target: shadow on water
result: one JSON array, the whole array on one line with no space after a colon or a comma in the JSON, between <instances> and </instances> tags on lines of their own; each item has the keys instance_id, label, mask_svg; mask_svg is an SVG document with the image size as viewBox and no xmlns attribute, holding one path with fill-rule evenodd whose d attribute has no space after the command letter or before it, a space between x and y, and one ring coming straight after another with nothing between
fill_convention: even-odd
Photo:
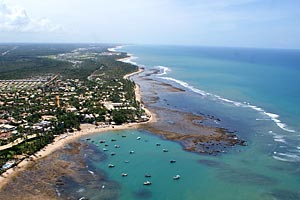
<instances>
[{"instance_id":1,"label":"shadow on water","mask_svg":"<svg viewBox=\"0 0 300 200\"><path fill-rule=\"evenodd\" d=\"M268 199L277 200L299 200L300 198L300 192L297 192L290 190L276 189L278 190L274 190L269 193L264 195L266 197L268 197Z\"/></svg>"},{"instance_id":2,"label":"shadow on water","mask_svg":"<svg viewBox=\"0 0 300 200\"><path fill-rule=\"evenodd\" d=\"M141 189L139 190L134 192L134 195L136 199L148 199L152 198L152 192L149 190L145 189Z\"/></svg>"},{"instance_id":3,"label":"shadow on water","mask_svg":"<svg viewBox=\"0 0 300 200\"><path fill-rule=\"evenodd\" d=\"M202 165L209 167L220 168L224 168L229 166L225 164L224 163L212 160L204 159L200 159L202 160L198 160L198 164L199 163Z\"/></svg>"},{"instance_id":4,"label":"shadow on water","mask_svg":"<svg viewBox=\"0 0 300 200\"><path fill-rule=\"evenodd\" d=\"M229 182L233 184L243 184L254 185L258 185L273 184L271 185L277 184L277 180L274 179L265 175L260 174L252 172L246 169L234 169L228 165L221 162L210 160L202 159L197 162L201 164L202 165L218 169L218 177L226 182Z\"/></svg>"},{"instance_id":5,"label":"shadow on water","mask_svg":"<svg viewBox=\"0 0 300 200\"><path fill-rule=\"evenodd\" d=\"M222 168L219 173L219 178L227 182L229 182L235 184L239 184L258 185L273 185L277 184L277 180L267 176L260 174L252 172L246 169L235 169L227 167L228 168Z\"/></svg>"}]
</instances>

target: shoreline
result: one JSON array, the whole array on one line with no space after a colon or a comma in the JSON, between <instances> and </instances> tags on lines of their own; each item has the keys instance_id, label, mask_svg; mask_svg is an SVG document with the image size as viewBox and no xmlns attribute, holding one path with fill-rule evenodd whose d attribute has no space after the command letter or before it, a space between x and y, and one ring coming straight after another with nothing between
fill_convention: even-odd
<instances>
[{"instance_id":1,"label":"shoreline","mask_svg":"<svg viewBox=\"0 0 300 200\"><path fill-rule=\"evenodd\" d=\"M98 128L94 125L90 124L81 124L80 126L81 130L73 133L66 133L55 137L53 142L48 144L43 148L34 154L23 160L14 167L7 170L7 171L0 175L0 191L7 184L13 180L19 173L27 169L31 164L40 159L44 158L63 147L69 143L82 137L93 134L102 133L110 131L115 131L133 129L138 129L140 125L148 123L155 122L156 120L155 115L152 113L142 104L142 106L146 113L149 117L149 121L138 123L132 123L124 124L116 126L116 125L103 128ZM141 95L140 86L135 83L135 94L137 101L141 102ZM138 71L133 72L129 74L127 74L122 78L128 79L132 76L143 72L145 70L139 67Z\"/></svg>"}]
</instances>

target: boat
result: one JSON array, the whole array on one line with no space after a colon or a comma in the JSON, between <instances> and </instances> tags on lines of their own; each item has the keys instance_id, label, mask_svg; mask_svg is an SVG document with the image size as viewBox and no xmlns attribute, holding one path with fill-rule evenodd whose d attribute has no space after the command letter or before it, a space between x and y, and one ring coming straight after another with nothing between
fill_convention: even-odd
<instances>
[{"instance_id":1,"label":"boat","mask_svg":"<svg viewBox=\"0 0 300 200\"><path fill-rule=\"evenodd\" d=\"M156 143L156 146L161 146L161 144L160 143Z\"/></svg>"},{"instance_id":2,"label":"boat","mask_svg":"<svg viewBox=\"0 0 300 200\"><path fill-rule=\"evenodd\" d=\"M111 168L116 167L112 164L108 164L108 167Z\"/></svg>"},{"instance_id":3,"label":"boat","mask_svg":"<svg viewBox=\"0 0 300 200\"><path fill-rule=\"evenodd\" d=\"M116 139L111 139L112 142L116 141Z\"/></svg>"},{"instance_id":4,"label":"boat","mask_svg":"<svg viewBox=\"0 0 300 200\"><path fill-rule=\"evenodd\" d=\"M120 148L120 145L114 145L115 148Z\"/></svg>"},{"instance_id":5,"label":"boat","mask_svg":"<svg viewBox=\"0 0 300 200\"><path fill-rule=\"evenodd\" d=\"M105 143L105 140L100 140L99 143Z\"/></svg>"},{"instance_id":6,"label":"boat","mask_svg":"<svg viewBox=\"0 0 300 200\"><path fill-rule=\"evenodd\" d=\"M146 185L150 185L153 184L149 181L146 181L142 184Z\"/></svg>"},{"instance_id":7,"label":"boat","mask_svg":"<svg viewBox=\"0 0 300 200\"><path fill-rule=\"evenodd\" d=\"M177 175L172 178L175 180L176 180L180 179L180 175Z\"/></svg>"},{"instance_id":8,"label":"boat","mask_svg":"<svg viewBox=\"0 0 300 200\"><path fill-rule=\"evenodd\" d=\"M140 140L141 138L142 137L137 137L137 140Z\"/></svg>"},{"instance_id":9,"label":"boat","mask_svg":"<svg viewBox=\"0 0 300 200\"><path fill-rule=\"evenodd\" d=\"M168 152L168 150L167 149L163 149L163 152Z\"/></svg>"},{"instance_id":10,"label":"boat","mask_svg":"<svg viewBox=\"0 0 300 200\"><path fill-rule=\"evenodd\" d=\"M122 173L121 176L124 177L128 176L128 174L126 173Z\"/></svg>"},{"instance_id":11,"label":"boat","mask_svg":"<svg viewBox=\"0 0 300 200\"><path fill-rule=\"evenodd\" d=\"M15 165L16 161L12 160L7 162L2 166L3 171L4 170L8 169Z\"/></svg>"},{"instance_id":12,"label":"boat","mask_svg":"<svg viewBox=\"0 0 300 200\"><path fill-rule=\"evenodd\" d=\"M125 160L124 163L129 163L129 161L127 160Z\"/></svg>"},{"instance_id":13,"label":"boat","mask_svg":"<svg viewBox=\"0 0 300 200\"><path fill-rule=\"evenodd\" d=\"M105 144L106 147L110 145L106 144Z\"/></svg>"},{"instance_id":14,"label":"boat","mask_svg":"<svg viewBox=\"0 0 300 200\"><path fill-rule=\"evenodd\" d=\"M145 174L146 179L147 178L150 178L152 176L149 174Z\"/></svg>"},{"instance_id":15,"label":"boat","mask_svg":"<svg viewBox=\"0 0 300 200\"><path fill-rule=\"evenodd\" d=\"M108 149L104 148L103 147L103 151L108 151Z\"/></svg>"},{"instance_id":16,"label":"boat","mask_svg":"<svg viewBox=\"0 0 300 200\"><path fill-rule=\"evenodd\" d=\"M170 160L170 163L176 163L176 160Z\"/></svg>"},{"instance_id":17,"label":"boat","mask_svg":"<svg viewBox=\"0 0 300 200\"><path fill-rule=\"evenodd\" d=\"M111 156L113 156L117 154L115 152L111 152Z\"/></svg>"},{"instance_id":18,"label":"boat","mask_svg":"<svg viewBox=\"0 0 300 200\"><path fill-rule=\"evenodd\" d=\"M134 154L134 151L131 151L128 153L133 154Z\"/></svg>"},{"instance_id":19,"label":"boat","mask_svg":"<svg viewBox=\"0 0 300 200\"><path fill-rule=\"evenodd\" d=\"M127 137L125 136L127 135L122 135L123 138Z\"/></svg>"}]
</instances>

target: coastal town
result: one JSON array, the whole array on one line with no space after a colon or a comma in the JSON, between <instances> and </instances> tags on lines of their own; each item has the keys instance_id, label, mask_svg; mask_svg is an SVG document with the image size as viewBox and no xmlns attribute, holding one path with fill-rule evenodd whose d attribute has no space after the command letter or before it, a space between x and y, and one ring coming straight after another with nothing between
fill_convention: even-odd
<instances>
[{"instance_id":1,"label":"coastal town","mask_svg":"<svg viewBox=\"0 0 300 200\"><path fill-rule=\"evenodd\" d=\"M95 128L112 127L123 124L144 122L149 120L150 116L146 113L141 104L136 98L135 93L135 83L124 76L137 70L133 68L129 71L122 71L118 74L112 72L113 67L97 62L102 58L108 60L112 63L117 65L121 63L115 60L115 56L120 56L120 53L114 53L106 51L94 52L87 52L87 49L77 49L70 53L54 55L43 58L63 62L71 63L71 69L81 68L87 60L89 62L93 61L96 69L90 73L86 72L87 76L78 75L78 77L71 78L61 73L48 73L21 79L7 80L0 80L0 172L2 173L26 159L49 143L53 142L55 137L63 137L67 134L71 134L76 131L80 131L81 124L93 124ZM72 74L72 69L69 74Z\"/></svg>"}]
</instances>

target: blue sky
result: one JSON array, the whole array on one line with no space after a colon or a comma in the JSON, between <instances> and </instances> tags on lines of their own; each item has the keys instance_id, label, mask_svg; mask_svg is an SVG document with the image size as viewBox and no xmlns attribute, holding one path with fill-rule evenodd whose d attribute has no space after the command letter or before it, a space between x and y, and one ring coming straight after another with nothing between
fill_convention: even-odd
<instances>
[{"instance_id":1,"label":"blue sky","mask_svg":"<svg viewBox=\"0 0 300 200\"><path fill-rule=\"evenodd\" d=\"M0 0L0 42L82 42L115 43L162 44L217 46L229 46L275 48L300 48L300 0L150 0L49 0Z\"/></svg>"}]
</instances>

